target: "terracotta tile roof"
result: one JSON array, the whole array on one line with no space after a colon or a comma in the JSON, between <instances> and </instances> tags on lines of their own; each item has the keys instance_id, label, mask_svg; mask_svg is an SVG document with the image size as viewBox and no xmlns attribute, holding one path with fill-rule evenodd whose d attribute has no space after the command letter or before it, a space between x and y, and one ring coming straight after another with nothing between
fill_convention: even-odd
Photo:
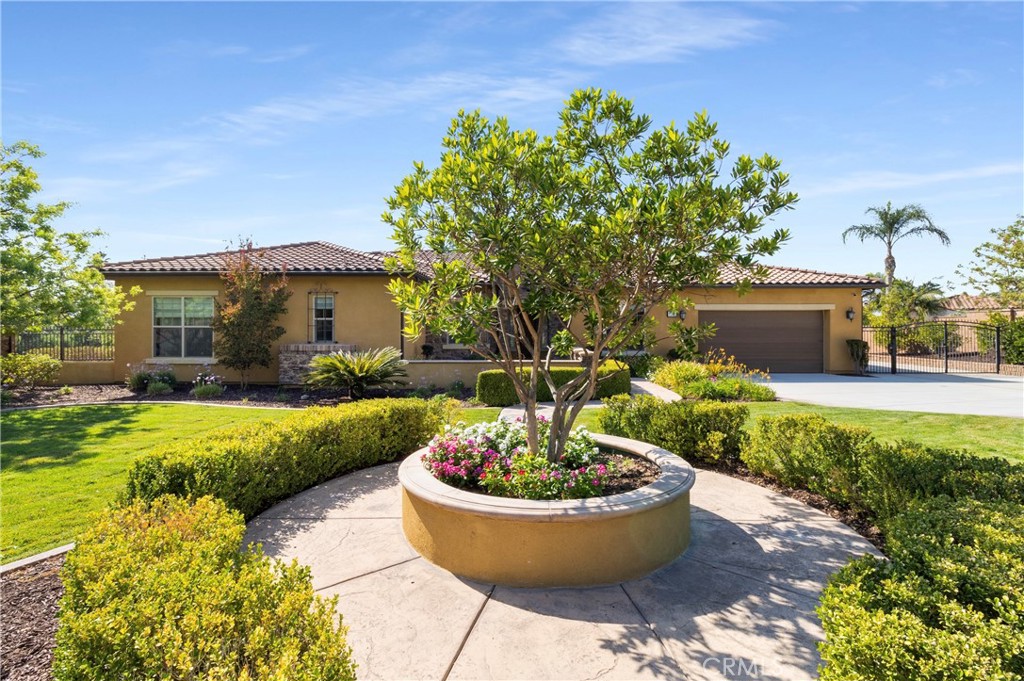
<instances>
[{"instance_id":1,"label":"terracotta tile roof","mask_svg":"<svg viewBox=\"0 0 1024 681\"><path fill-rule=\"evenodd\" d=\"M382 256L320 241L256 248L255 260L266 271L280 271L285 268L288 273L386 273ZM224 269L225 256L239 252L236 250L185 256L106 263L99 270L105 274L126 273L182 273L219 273Z\"/></svg>"},{"instance_id":2,"label":"terracotta tile roof","mask_svg":"<svg viewBox=\"0 0 1024 681\"><path fill-rule=\"evenodd\" d=\"M768 271L767 278L760 280L754 280L754 286L801 287L827 287L844 286L868 288L882 288L885 282L868 276L824 272L820 271L779 266L766 266ZM720 271L718 286L733 286L743 278L744 272L740 267L733 265L726 265Z\"/></svg>"},{"instance_id":3,"label":"terracotta tile roof","mask_svg":"<svg viewBox=\"0 0 1024 681\"><path fill-rule=\"evenodd\" d=\"M966 293L962 293L941 300L939 304L946 310L955 311L986 310L999 310L1006 309L996 299L990 296L980 295L970 295Z\"/></svg>"}]
</instances>

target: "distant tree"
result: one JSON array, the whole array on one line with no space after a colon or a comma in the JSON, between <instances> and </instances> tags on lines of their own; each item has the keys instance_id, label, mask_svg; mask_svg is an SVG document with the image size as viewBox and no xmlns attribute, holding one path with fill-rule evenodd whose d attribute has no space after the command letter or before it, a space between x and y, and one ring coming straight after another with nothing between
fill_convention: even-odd
<instances>
[{"instance_id":1,"label":"distant tree","mask_svg":"<svg viewBox=\"0 0 1024 681\"><path fill-rule=\"evenodd\" d=\"M990 231L995 237L994 241L985 242L973 250L975 260L957 270L966 282L985 292L993 293L1003 305L1019 308L1024 307L1024 216L1018 216L1015 222L1003 228L995 228Z\"/></svg>"},{"instance_id":2,"label":"distant tree","mask_svg":"<svg viewBox=\"0 0 1024 681\"><path fill-rule=\"evenodd\" d=\"M864 314L869 325L878 326L902 325L925 320L929 315L933 315L940 311L944 293L940 285L932 281L916 284L911 280L895 279L887 288L866 299Z\"/></svg>"},{"instance_id":3,"label":"distant tree","mask_svg":"<svg viewBox=\"0 0 1024 681\"><path fill-rule=\"evenodd\" d=\"M924 208L915 203L894 209L890 201L884 207L871 207L866 210L866 214L874 214L876 219L874 223L850 226L842 234L844 244L849 236L854 235L862 242L870 238L883 242L886 247L886 257L884 261L886 283L891 285L895 278L896 261L893 255L893 248L896 242L908 236L922 236L929 234L936 236L945 245L950 245L950 239L947 233L934 225L930 216Z\"/></svg>"},{"instance_id":4,"label":"distant tree","mask_svg":"<svg viewBox=\"0 0 1024 681\"><path fill-rule=\"evenodd\" d=\"M9 350L13 338L18 334L48 325L60 325L76 328L105 328L113 325L119 312L133 307L127 296L137 294L140 289L134 289L127 294L119 287L111 285L96 268L102 261L102 254L91 252L91 240L103 234L98 230L75 232L60 232L53 225L71 205L65 201L52 204L32 203L32 197L41 190L37 174L28 163L45 155L35 146L23 140L7 146L0 143L0 297L5 352Z\"/></svg>"},{"instance_id":5,"label":"distant tree","mask_svg":"<svg viewBox=\"0 0 1024 681\"><path fill-rule=\"evenodd\" d=\"M219 364L239 372L242 388L248 387L248 370L255 366L268 367L273 359L271 344L285 333L285 329L276 323L278 317L286 311L286 303L292 294L287 288L287 277L284 271L279 275L267 275L256 261L259 252L250 241L244 241L238 250L225 254L226 269L220 276L224 284L224 296L215 301L215 313L212 327L214 334L214 352Z\"/></svg>"},{"instance_id":6,"label":"distant tree","mask_svg":"<svg viewBox=\"0 0 1024 681\"><path fill-rule=\"evenodd\" d=\"M423 250L435 251L430 278L395 277L390 288L404 316L406 336L417 337L423 329L448 334L505 370L526 408L527 439L531 451L557 462L577 415L595 392L601 360L635 343L646 328L651 309L686 287L716 284L721 266L734 262L750 274L741 291L765 271L756 258L775 253L788 235L784 229L762 236L759 231L772 216L792 206L797 196L786 191L788 177L773 156L740 156L722 178L720 172L730 149L706 114L700 112L681 130L672 124L650 132L651 118L635 114L630 99L592 89L573 93L561 114L561 125L553 137L512 129L504 117L491 122L478 113L459 112L443 141L443 152L437 169L429 170L419 161L389 199L384 221L393 227L399 255L388 262L395 273L415 272ZM587 347L582 373L558 386L550 375L552 357L569 354L573 347ZM537 385L544 381L554 397L547 452L538 451Z\"/></svg>"}]
</instances>

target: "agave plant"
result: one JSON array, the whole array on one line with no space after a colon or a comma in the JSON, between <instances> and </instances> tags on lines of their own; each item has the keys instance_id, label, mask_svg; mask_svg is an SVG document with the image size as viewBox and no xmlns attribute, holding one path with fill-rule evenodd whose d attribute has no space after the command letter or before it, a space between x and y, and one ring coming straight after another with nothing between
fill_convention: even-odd
<instances>
[{"instance_id":1,"label":"agave plant","mask_svg":"<svg viewBox=\"0 0 1024 681\"><path fill-rule=\"evenodd\" d=\"M341 351L334 353L315 356L310 362L310 371L305 380L306 385L315 388L347 388L352 399L357 400L362 398L368 388L404 385L397 379L408 375L404 367L408 363L401 358L400 352L392 346L358 352Z\"/></svg>"}]
</instances>

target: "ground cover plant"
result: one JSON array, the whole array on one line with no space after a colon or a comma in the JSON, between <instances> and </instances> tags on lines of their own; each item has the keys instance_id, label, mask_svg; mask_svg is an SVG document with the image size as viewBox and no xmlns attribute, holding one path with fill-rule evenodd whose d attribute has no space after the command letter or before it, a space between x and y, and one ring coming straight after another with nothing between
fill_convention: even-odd
<instances>
[{"instance_id":1,"label":"ground cover plant","mask_svg":"<svg viewBox=\"0 0 1024 681\"><path fill-rule=\"evenodd\" d=\"M259 421L281 419L294 412L271 409L210 407L184 404L95 405L7 412L3 414L2 445L0 449L0 484L3 490L3 522L0 528L0 554L4 563L70 542L123 489L128 469L134 461L155 447Z\"/></svg>"},{"instance_id":2,"label":"ground cover plant","mask_svg":"<svg viewBox=\"0 0 1024 681\"><path fill-rule=\"evenodd\" d=\"M265 558L259 549L241 549L245 528L242 516L211 497L192 501L165 496L149 504L139 503L106 511L88 531L80 535L75 549L67 555L62 574L65 590L62 598L53 673L58 681L123 678L208 679L355 679L355 671L343 624L335 622L336 598L330 601L314 595L309 568Z\"/></svg>"},{"instance_id":3,"label":"ground cover plant","mask_svg":"<svg viewBox=\"0 0 1024 681\"><path fill-rule=\"evenodd\" d=\"M678 360L662 364L651 375L652 381L688 399L705 399L727 401L775 401L776 395L770 386L768 373L750 368L722 351L710 351L699 361Z\"/></svg>"}]
</instances>

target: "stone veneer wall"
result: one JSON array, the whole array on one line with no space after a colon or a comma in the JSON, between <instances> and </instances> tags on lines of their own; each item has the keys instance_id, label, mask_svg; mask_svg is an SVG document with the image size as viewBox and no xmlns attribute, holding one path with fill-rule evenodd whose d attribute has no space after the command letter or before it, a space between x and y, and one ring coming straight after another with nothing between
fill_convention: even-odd
<instances>
[{"instance_id":1,"label":"stone veneer wall","mask_svg":"<svg viewBox=\"0 0 1024 681\"><path fill-rule=\"evenodd\" d=\"M299 344L285 344L280 347L279 356L279 367L278 382L282 385L301 385L309 368L309 363L313 356L343 351L353 352L357 349L356 345L331 343L303 343Z\"/></svg>"}]
</instances>

